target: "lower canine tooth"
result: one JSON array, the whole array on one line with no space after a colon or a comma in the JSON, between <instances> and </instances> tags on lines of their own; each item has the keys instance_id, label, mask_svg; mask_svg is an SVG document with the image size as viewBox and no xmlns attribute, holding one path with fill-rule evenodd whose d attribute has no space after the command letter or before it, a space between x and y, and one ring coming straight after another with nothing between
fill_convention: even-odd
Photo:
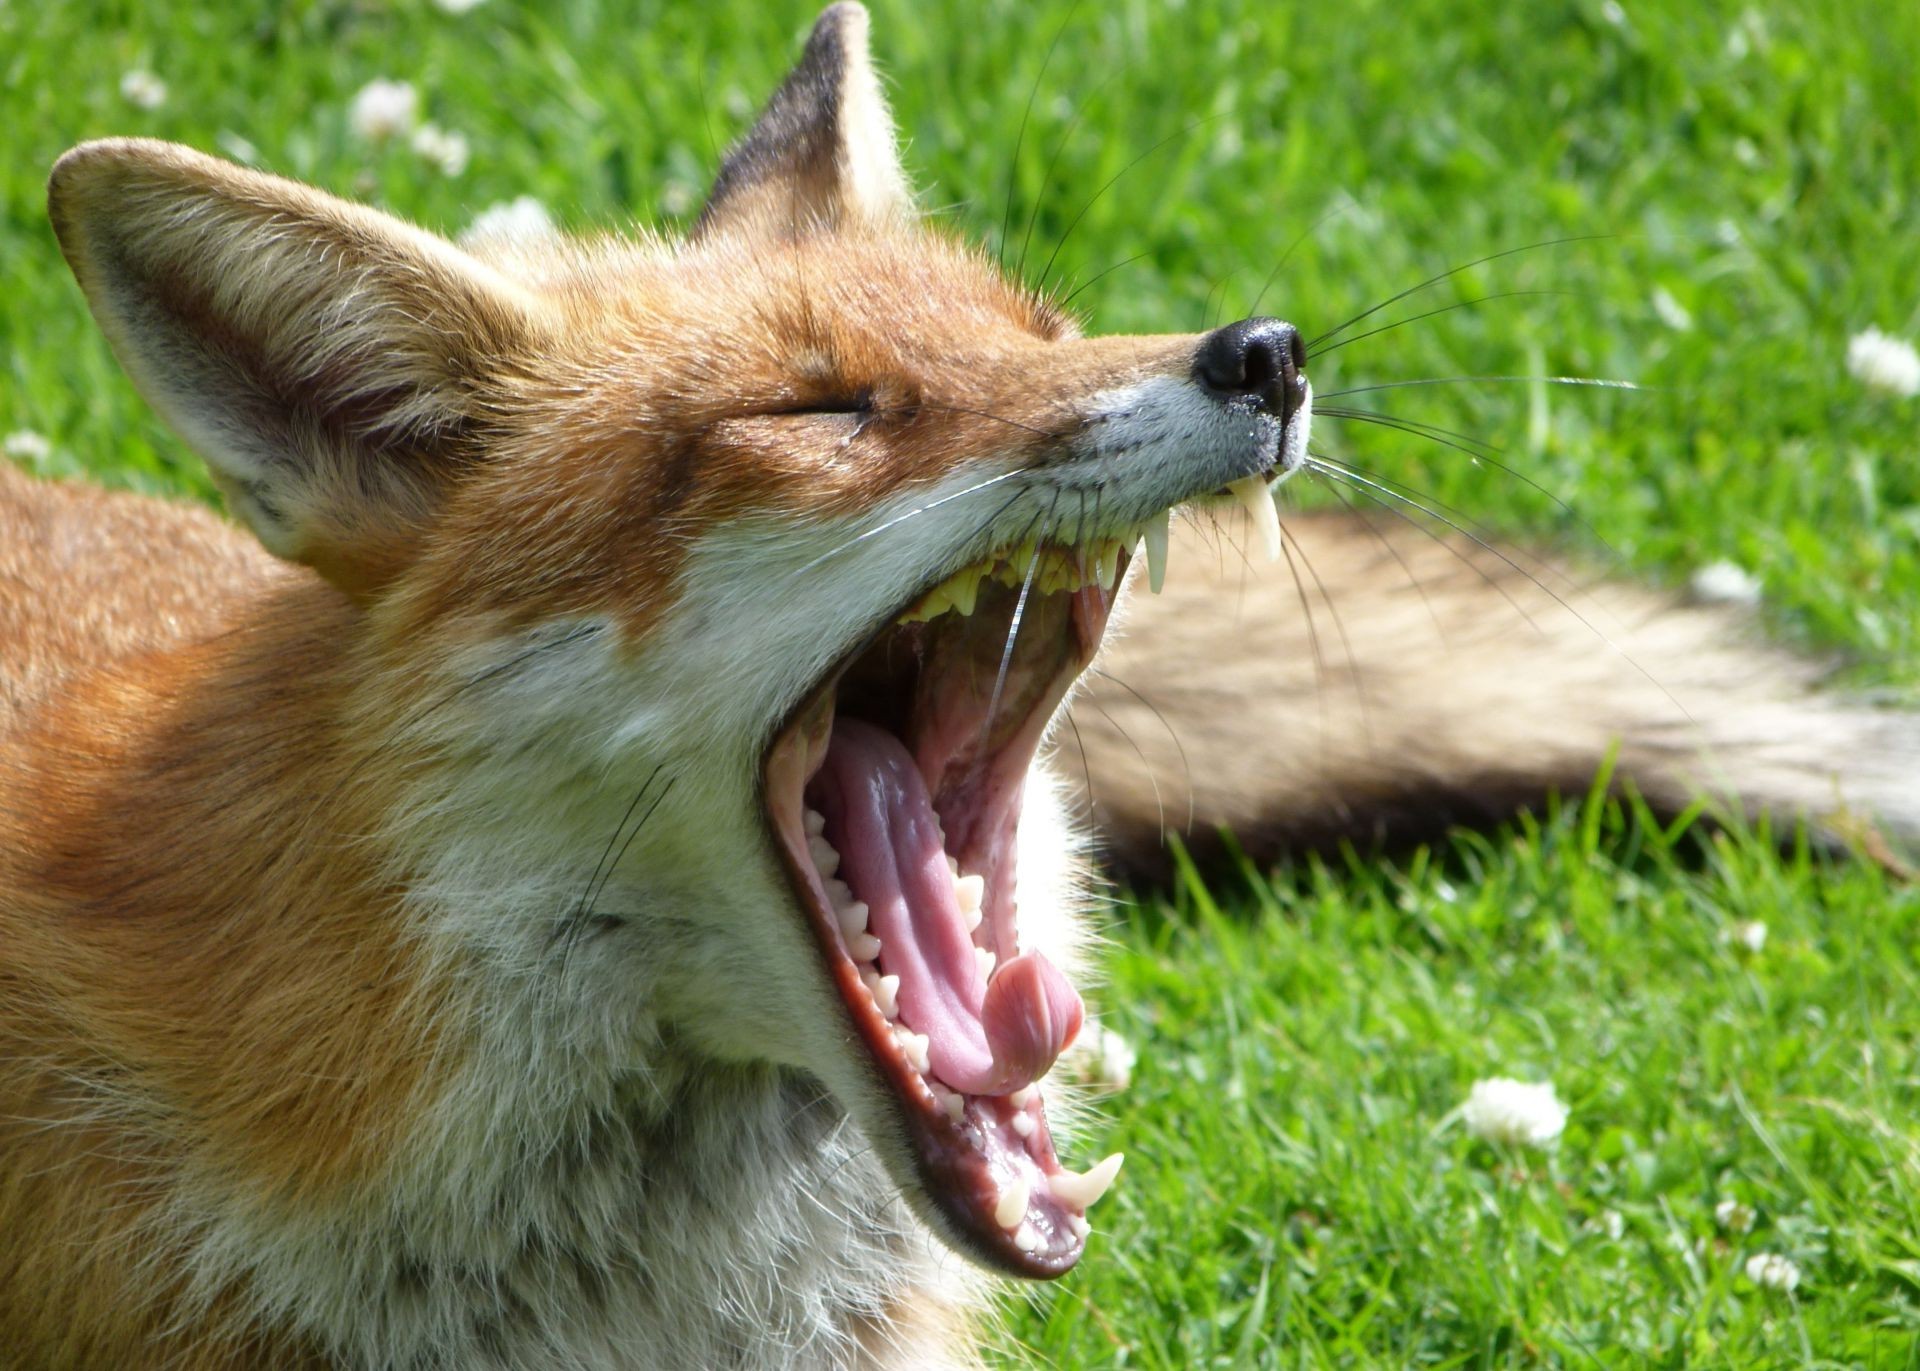
<instances>
[{"instance_id":1,"label":"lower canine tooth","mask_svg":"<svg viewBox=\"0 0 1920 1371\"><path fill-rule=\"evenodd\" d=\"M1053 1196L1069 1206L1083 1211L1089 1208L1106 1193L1121 1167L1124 1154L1114 1153L1083 1174L1064 1170L1048 1177L1048 1185Z\"/></svg>"},{"instance_id":2,"label":"lower canine tooth","mask_svg":"<svg viewBox=\"0 0 1920 1371\"><path fill-rule=\"evenodd\" d=\"M1030 1192L1028 1181L1017 1178L1000 1191L994 1213L996 1223L1003 1229L1014 1229L1024 1218L1027 1210Z\"/></svg>"}]
</instances>

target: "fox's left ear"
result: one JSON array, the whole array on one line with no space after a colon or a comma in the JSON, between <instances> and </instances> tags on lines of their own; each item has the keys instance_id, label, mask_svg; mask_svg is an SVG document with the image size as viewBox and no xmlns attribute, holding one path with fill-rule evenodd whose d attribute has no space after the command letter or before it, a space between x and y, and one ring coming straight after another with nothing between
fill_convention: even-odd
<instances>
[{"instance_id":1,"label":"fox's left ear","mask_svg":"<svg viewBox=\"0 0 1920 1371\"><path fill-rule=\"evenodd\" d=\"M862 5L845 0L828 8L816 22L802 56L746 136L729 152L694 230L697 235L744 225L784 235L908 215L913 206L896 151L894 129L882 90L868 55L868 14Z\"/></svg>"}]
</instances>

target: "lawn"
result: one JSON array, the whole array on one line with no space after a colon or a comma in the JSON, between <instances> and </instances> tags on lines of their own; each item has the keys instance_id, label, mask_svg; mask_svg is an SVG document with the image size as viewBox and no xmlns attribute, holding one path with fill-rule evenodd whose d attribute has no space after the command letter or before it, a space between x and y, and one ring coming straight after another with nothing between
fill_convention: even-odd
<instances>
[{"instance_id":1,"label":"lawn","mask_svg":"<svg viewBox=\"0 0 1920 1371\"><path fill-rule=\"evenodd\" d=\"M1856 685L1905 690L1920 676L1920 405L1849 374L1848 340L1869 327L1920 337L1920 6L1883 0L1812 6L1573 0L1479 8L1430 0L1319 5L875 0L875 36L926 205L1033 279L1056 283L1100 330L1196 328L1261 307L1316 333L1455 265L1502 253L1374 316L1355 333L1461 300L1500 296L1370 336L1314 364L1318 388L1455 376L1631 378L1637 392L1490 380L1376 391L1375 408L1496 443L1516 475L1392 429L1324 424L1324 443L1492 527L1554 537L1606 566L1673 583L1723 560L1755 577L1778 635L1844 657ZM1712 835L1575 795L1557 812L1430 851L1216 870L1115 905L1105 1005L1141 1052L1133 1086L1096 1129L1130 1158L1082 1269L1012 1311L1003 1362L1068 1367L1920 1366L1920 897L1873 865L1809 853L1791 832ZM753 0L625 7L585 0L449 11L428 3L0 4L1 434L17 458L55 474L205 496L198 464L137 400L88 320L43 219L45 168L72 142L113 132L164 136L306 179L456 233L486 206L534 195L569 229L684 223L717 159L794 52L808 9ZM1472 1139L1454 1112L1476 1078L1550 1080L1572 1112L1550 1148L1500 1148ZM355 136L348 106L375 77L412 82L423 118L465 140L466 160ZM1771 1252L1796 1265L1792 1291L1750 1280L1748 1259Z\"/></svg>"}]
</instances>

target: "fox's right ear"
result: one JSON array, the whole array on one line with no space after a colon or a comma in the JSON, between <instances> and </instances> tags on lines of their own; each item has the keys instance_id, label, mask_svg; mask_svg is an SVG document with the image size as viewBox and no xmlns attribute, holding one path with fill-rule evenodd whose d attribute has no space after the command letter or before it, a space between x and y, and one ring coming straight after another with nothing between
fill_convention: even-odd
<instances>
[{"instance_id":1,"label":"fox's right ear","mask_svg":"<svg viewBox=\"0 0 1920 1371\"><path fill-rule=\"evenodd\" d=\"M49 186L50 213L63 250L120 362L155 408L206 459L232 507L272 552L311 564L351 594L370 595L403 566L451 481L479 456L500 383L531 352L538 306L504 278L442 240L375 211L169 144L143 140L110 140L80 145L57 162Z\"/></svg>"},{"instance_id":2,"label":"fox's right ear","mask_svg":"<svg viewBox=\"0 0 1920 1371\"><path fill-rule=\"evenodd\" d=\"M693 232L697 235L737 225L783 234L885 220L910 213L912 203L898 157L893 123L868 51L868 14L860 4L844 0L825 10L815 24L802 55L749 132L729 151Z\"/></svg>"}]
</instances>

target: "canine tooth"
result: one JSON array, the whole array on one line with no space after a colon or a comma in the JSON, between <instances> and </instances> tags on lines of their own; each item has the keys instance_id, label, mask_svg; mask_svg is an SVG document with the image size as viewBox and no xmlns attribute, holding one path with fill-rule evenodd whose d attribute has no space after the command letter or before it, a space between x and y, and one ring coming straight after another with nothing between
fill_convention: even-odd
<instances>
[{"instance_id":1,"label":"canine tooth","mask_svg":"<svg viewBox=\"0 0 1920 1371\"><path fill-rule=\"evenodd\" d=\"M875 984L869 987L877 1006L885 1018L892 1019L896 1017L898 1012L898 993L901 978L897 975L876 976Z\"/></svg>"},{"instance_id":2,"label":"canine tooth","mask_svg":"<svg viewBox=\"0 0 1920 1371\"><path fill-rule=\"evenodd\" d=\"M1023 1179L1016 1179L1000 1191L994 1213L996 1223L1004 1229L1013 1229L1023 1221L1027 1210L1030 1194L1029 1183Z\"/></svg>"},{"instance_id":3,"label":"canine tooth","mask_svg":"<svg viewBox=\"0 0 1920 1371\"><path fill-rule=\"evenodd\" d=\"M1022 1111L1013 1115L1010 1121L1010 1125L1013 1131L1018 1137L1025 1139L1031 1137L1035 1131L1036 1127L1032 1114Z\"/></svg>"},{"instance_id":4,"label":"canine tooth","mask_svg":"<svg viewBox=\"0 0 1920 1371\"><path fill-rule=\"evenodd\" d=\"M1091 1233L1091 1224L1083 1215L1075 1214L1068 1214L1067 1220L1070 1230L1077 1236L1083 1239Z\"/></svg>"},{"instance_id":5,"label":"canine tooth","mask_svg":"<svg viewBox=\"0 0 1920 1371\"><path fill-rule=\"evenodd\" d=\"M1039 1236L1030 1225L1023 1225L1014 1232L1013 1240L1016 1247L1023 1252L1032 1252L1038 1249L1041 1244Z\"/></svg>"},{"instance_id":6,"label":"canine tooth","mask_svg":"<svg viewBox=\"0 0 1920 1371\"><path fill-rule=\"evenodd\" d=\"M1258 476L1251 476L1229 483L1227 489L1245 508L1255 530L1260 536L1269 562L1278 561L1282 552L1282 537L1276 502L1264 479Z\"/></svg>"},{"instance_id":7,"label":"canine tooth","mask_svg":"<svg viewBox=\"0 0 1920 1371\"><path fill-rule=\"evenodd\" d=\"M1144 533L1145 549L1148 563L1149 587L1152 593L1158 594L1163 587L1168 553L1170 510L1162 510L1147 522Z\"/></svg>"},{"instance_id":8,"label":"canine tooth","mask_svg":"<svg viewBox=\"0 0 1920 1371\"><path fill-rule=\"evenodd\" d=\"M956 574L949 582L949 592L953 606L963 616L971 615L975 610L979 585L986 572L985 567L974 567Z\"/></svg>"},{"instance_id":9,"label":"canine tooth","mask_svg":"<svg viewBox=\"0 0 1920 1371\"><path fill-rule=\"evenodd\" d=\"M983 980L990 979L997 964L997 957L991 950L983 947L975 947L973 952Z\"/></svg>"},{"instance_id":10,"label":"canine tooth","mask_svg":"<svg viewBox=\"0 0 1920 1371\"><path fill-rule=\"evenodd\" d=\"M825 815L820 812L806 807L803 811L803 828L808 837L822 836L826 823Z\"/></svg>"},{"instance_id":11,"label":"canine tooth","mask_svg":"<svg viewBox=\"0 0 1920 1371\"><path fill-rule=\"evenodd\" d=\"M982 908L984 896L984 877L976 874L955 877L955 893L959 906L963 913L977 912Z\"/></svg>"},{"instance_id":12,"label":"canine tooth","mask_svg":"<svg viewBox=\"0 0 1920 1371\"><path fill-rule=\"evenodd\" d=\"M837 851L822 837L816 836L809 838L809 853L818 872L824 877L832 877L839 867L840 857Z\"/></svg>"},{"instance_id":13,"label":"canine tooth","mask_svg":"<svg viewBox=\"0 0 1920 1371\"><path fill-rule=\"evenodd\" d=\"M849 939L866 934L870 912L869 907L865 902L854 900L835 906L836 919L844 936Z\"/></svg>"},{"instance_id":14,"label":"canine tooth","mask_svg":"<svg viewBox=\"0 0 1920 1371\"><path fill-rule=\"evenodd\" d=\"M863 932L849 936L846 940L848 953L855 962L871 961L877 958L882 948L881 940L871 935Z\"/></svg>"},{"instance_id":15,"label":"canine tooth","mask_svg":"<svg viewBox=\"0 0 1920 1371\"><path fill-rule=\"evenodd\" d=\"M1124 1154L1116 1153L1109 1156L1085 1173L1075 1173L1066 1169L1048 1177L1048 1186L1054 1196L1071 1207L1084 1211L1098 1201L1108 1191L1122 1164Z\"/></svg>"}]
</instances>

